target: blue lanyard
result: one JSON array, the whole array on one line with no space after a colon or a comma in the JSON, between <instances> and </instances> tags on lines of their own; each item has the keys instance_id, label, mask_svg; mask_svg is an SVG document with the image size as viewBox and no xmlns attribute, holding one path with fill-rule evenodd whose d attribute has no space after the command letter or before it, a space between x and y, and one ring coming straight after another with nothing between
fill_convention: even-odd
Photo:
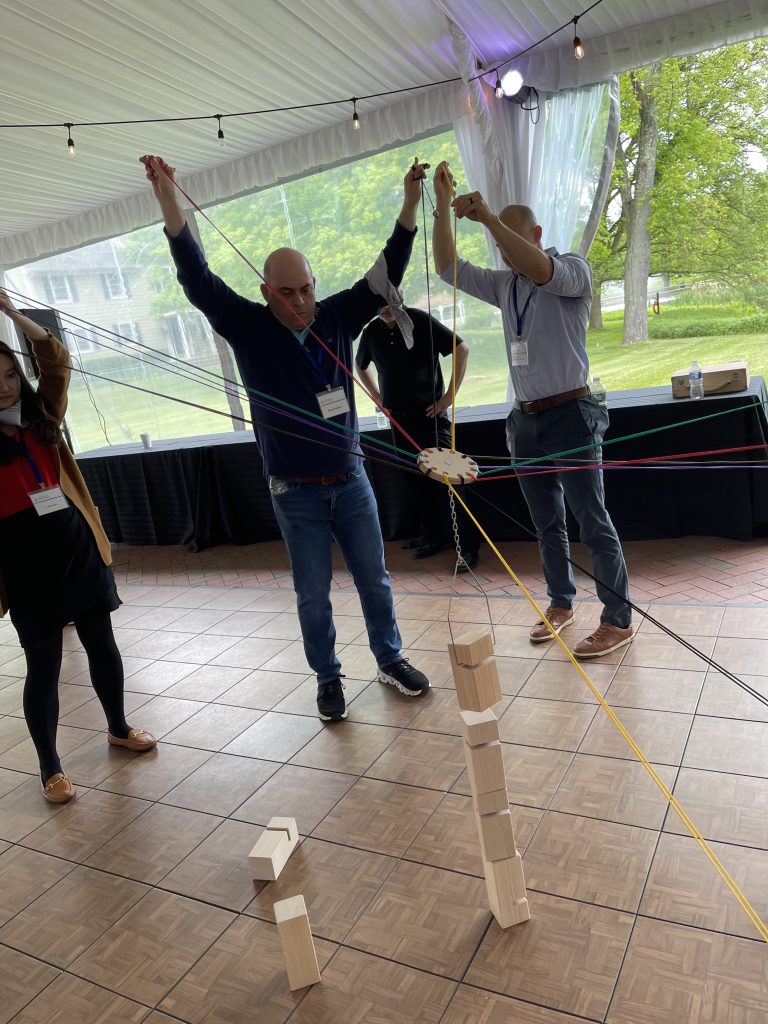
<instances>
[{"instance_id":1,"label":"blue lanyard","mask_svg":"<svg viewBox=\"0 0 768 1024\"><path fill-rule=\"evenodd\" d=\"M513 282L513 288L512 292L513 306L516 319L516 334L518 339L521 338L524 319L530 303L536 289L532 286L523 308L522 313L518 311L517 290L517 285L518 275L515 275Z\"/></svg>"},{"instance_id":2,"label":"blue lanyard","mask_svg":"<svg viewBox=\"0 0 768 1024\"><path fill-rule=\"evenodd\" d=\"M309 361L318 379L326 390L330 390L330 384L328 376L323 363L323 352L319 345L314 352L310 352L306 344L303 344L297 340L305 356Z\"/></svg>"},{"instance_id":3,"label":"blue lanyard","mask_svg":"<svg viewBox=\"0 0 768 1024\"><path fill-rule=\"evenodd\" d=\"M19 440L15 442L27 460L28 463L38 485L38 487L43 488L45 484L42 474L31 453L28 448L24 439L23 429L19 428Z\"/></svg>"}]
</instances>

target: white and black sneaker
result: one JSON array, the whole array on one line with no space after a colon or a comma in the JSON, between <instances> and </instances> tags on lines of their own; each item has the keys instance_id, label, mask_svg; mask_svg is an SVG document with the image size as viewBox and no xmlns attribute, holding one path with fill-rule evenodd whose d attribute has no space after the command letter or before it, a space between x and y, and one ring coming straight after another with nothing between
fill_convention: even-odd
<instances>
[{"instance_id":1,"label":"white and black sneaker","mask_svg":"<svg viewBox=\"0 0 768 1024\"><path fill-rule=\"evenodd\" d=\"M419 696L431 687L426 675L414 667L406 659L402 658L378 669L378 677L379 681L393 685L402 693L408 696Z\"/></svg>"},{"instance_id":2,"label":"white and black sneaker","mask_svg":"<svg viewBox=\"0 0 768 1024\"><path fill-rule=\"evenodd\" d=\"M339 721L345 719L347 715L345 699L343 691L344 685L339 678L327 682L318 684L317 701L318 717L324 721Z\"/></svg>"}]
</instances>

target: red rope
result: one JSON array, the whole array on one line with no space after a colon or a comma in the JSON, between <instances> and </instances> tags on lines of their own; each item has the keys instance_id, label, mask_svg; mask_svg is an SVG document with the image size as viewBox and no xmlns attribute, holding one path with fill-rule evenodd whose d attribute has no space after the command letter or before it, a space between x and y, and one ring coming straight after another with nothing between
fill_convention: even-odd
<instances>
[{"instance_id":1,"label":"red rope","mask_svg":"<svg viewBox=\"0 0 768 1024\"><path fill-rule=\"evenodd\" d=\"M258 269L232 241L228 238L178 183L158 164L157 165L199 214L200 213L224 240L258 276L261 280L284 305L289 311L293 312L289 303L285 299L264 277ZM416 451L420 452L422 448L390 414L370 394L362 383L323 341L311 327L307 327L307 331L332 358L354 383L358 385L380 411L385 414L394 427L410 442Z\"/></svg>"}]
</instances>

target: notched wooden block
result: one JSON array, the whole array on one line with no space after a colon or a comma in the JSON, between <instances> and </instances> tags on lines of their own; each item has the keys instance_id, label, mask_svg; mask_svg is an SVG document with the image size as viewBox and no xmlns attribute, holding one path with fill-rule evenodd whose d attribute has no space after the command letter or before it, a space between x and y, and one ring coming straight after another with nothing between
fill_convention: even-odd
<instances>
[{"instance_id":1,"label":"notched wooden block","mask_svg":"<svg viewBox=\"0 0 768 1024\"><path fill-rule=\"evenodd\" d=\"M502 697L498 668L494 657L488 657L474 667L467 667L452 662L453 677L459 706L462 710L479 712L492 708Z\"/></svg>"},{"instance_id":2,"label":"notched wooden block","mask_svg":"<svg viewBox=\"0 0 768 1024\"><path fill-rule=\"evenodd\" d=\"M476 816L484 858L489 861L497 861L515 857L517 853L511 815L508 807L499 811L483 815Z\"/></svg>"},{"instance_id":3,"label":"notched wooden block","mask_svg":"<svg viewBox=\"0 0 768 1024\"><path fill-rule=\"evenodd\" d=\"M252 849L248 857L252 878L256 880L276 880L296 846L298 842L298 835L292 840L288 830L267 828L261 835Z\"/></svg>"},{"instance_id":4,"label":"notched wooden block","mask_svg":"<svg viewBox=\"0 0 768 1024\"><path fill-rule=\"evenodd\" d=\"M530 919L530 914L527 897L521 857L518 853L515 857L496 861L484 861L484 868L489 906L500 927L506 928Z\"/></svg>"},{"instance_id":5,"label":"notched wooden block","mask_svg":"<svg viewBox=\"0 0 768 1024\"><path fill-rule=\"evenodd\" d=\"M497 741L472 747L464 745L471 788L474 797L506 788L506 778L504 769L501 742Z\"/></svg>"}]
</instances>

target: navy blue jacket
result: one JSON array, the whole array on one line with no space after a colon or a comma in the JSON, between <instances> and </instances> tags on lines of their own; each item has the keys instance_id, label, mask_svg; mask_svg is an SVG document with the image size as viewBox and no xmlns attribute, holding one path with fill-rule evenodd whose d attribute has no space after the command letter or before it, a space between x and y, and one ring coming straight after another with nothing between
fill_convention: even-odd
<instances>
[{"instance_id":1,"label":"navy blue jacket","mask_svg":"<svg viewBox=\"0 0 768 1024\"><path fill-rule=\"evenodd\" d=\"M254 429L263 457L265 474L280 477L330 475L355 469L362 455L356 433L333 429L332 423L343 423L354 431L358 429L353 382L309 334L308 341L321 352L321 372L316 368L291 330L278 321L267 306L238 294L212 272L187 225L179 235L168 239L179 282L190 302L204 314L214 330L224 337L233 349L244 385L320 416L316 394L327 384L344 387L351 411L324 422L305 418L299 423L285 415L280 406L266 406L258 396L249 394ZM365 278L318 303L312 329L349 369L353 367L353 340L384 303L371 290ZM415 235L397 223L384 249L390 282L399 286L409 260ZM270 425L302 436L296 439L269 429ZM313 439L330 444L332 448L313 443ZM330 425L334 433L326 433L322 428Z\"/></svg>"}]
</instances>

